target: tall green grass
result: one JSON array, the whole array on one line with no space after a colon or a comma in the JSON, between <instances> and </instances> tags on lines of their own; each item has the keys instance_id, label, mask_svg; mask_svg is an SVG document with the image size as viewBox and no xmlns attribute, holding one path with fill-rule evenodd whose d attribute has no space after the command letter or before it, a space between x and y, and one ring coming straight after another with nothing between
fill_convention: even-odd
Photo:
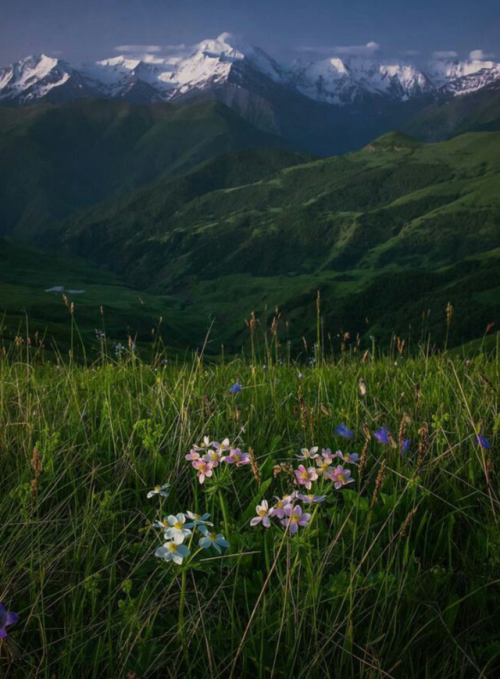
<instances>
[{"instance_id":1,"label":"tall green grass","mask_svg":"<svg viewBox=\"0 0 500 679\"><path fill-rule=\"evenodd\" d=\"M478 353L468 366L462 356L417 353L412 357L352 353L325 360L318 351L315 365L297 367L276 347L268 350L266 371L255 347L252 357L217 363L196 355L188 362L173 364L141 359L126 350L119 361L103 356L92 365L52 360L21 345L12 347L0 360L0 601L22 616L0 647L0 676L10 678L240 677L400 679L492 678L500 677L500 558L498 456L500 357ZM257 502L291 489L286 471L275 476L274 467L298 462L294 457L304 445L367 453L362 470L353 471L357 482L334 494L320 507L311 525L292 538L277 526L268 530L248 526ZM159 511L158 501L145 498L149 488L166 481L172 484L171 496L162 502L161 515L192 509L210 511L219 530L224 526L220 496L226 505L230 550L221 556L206 552L181 568L153 557L161 538L151 526ZM220 440L226 436L256 452L260 480L246 467L200 486L185 454L206 434ZM397 446L383 446L367 435L386 424ZM342 421L357 433L352 443L338 437L333 431ZM494 444L491 452L477 447L474 438L480 430ZM398 442L402 433L413 441L411 450L402 457ZM228 389L237 378L244 389L232 396ZM366 383L367 395L360 395L359 379Z\"/></svg>"}]
</instances>

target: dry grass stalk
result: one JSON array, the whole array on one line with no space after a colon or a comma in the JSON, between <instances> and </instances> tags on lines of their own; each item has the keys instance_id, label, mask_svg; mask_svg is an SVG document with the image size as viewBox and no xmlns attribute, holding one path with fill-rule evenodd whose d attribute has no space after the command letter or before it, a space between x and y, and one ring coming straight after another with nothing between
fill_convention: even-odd
<instances>
[{"instance_id":1,"label":"dry grass stalk","mask_svg":"<svg viewBox=\"0 0 500 679\"><path fill-rule=\"evenodd\" d=\"M386 462L387 461L383 460L380 466L379 472L378 472L375 484L374 492L372 498L371 505L372 509L378 501L381 488L383 484L385 479L385 474Z\"/></svg>"}]
</instances>

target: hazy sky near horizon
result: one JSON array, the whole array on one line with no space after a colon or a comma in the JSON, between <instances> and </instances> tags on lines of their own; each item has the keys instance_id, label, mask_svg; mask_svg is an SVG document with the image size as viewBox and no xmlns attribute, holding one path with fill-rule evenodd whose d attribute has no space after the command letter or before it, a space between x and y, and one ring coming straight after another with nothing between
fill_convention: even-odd
<instances>
[{"instance_id":1,"label":"hazy sky near horizon","mask_svg":"<svg viewBox=\"0 0 500 679\"><path fill-rule=\"evenodd\" d=\"M407 53L418 52L421 58L436 51L443 52L455 51L464 58L471 50L482 50L486 54L496 53L500 58L500 2L496 0L419 0L410 3L405 0L81 0L0 0L0 67L31 54L46 53L75 62L112 56L120 46L145 45L158 54L172 45L192 44L226 31L244 36L247 41L262 48L276 56L310 48L326 55L339 47L349 47L377 43L382 51L391 56L403 56Z\"/></svg>"}]
</instances>

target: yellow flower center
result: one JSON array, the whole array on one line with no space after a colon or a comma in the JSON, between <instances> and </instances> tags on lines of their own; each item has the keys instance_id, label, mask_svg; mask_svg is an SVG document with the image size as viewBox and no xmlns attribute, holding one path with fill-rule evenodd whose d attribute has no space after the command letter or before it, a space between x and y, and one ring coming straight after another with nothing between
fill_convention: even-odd
<instances>
[{"instance_id":1,"label":"yellow flower center","mask_svg":"<svg viewBox=\"0 0 500 679\"><path fill-rule=\"evenodd\" d=\"M174 543L170 543L168 546L168 550L171 552L173 552L177 551L177 545Z\"/></svg>"},{"instance_id":2,"label":"yellow flower center","mask_svg":"<svg viewBox=\"0 0 500 679\"><path fill-rule=\"evenodd\" d=\"M266 515L266 510L263 508L259 509L258 512L259 516L263 516L262 517Z\"/></svg>"},{"instance_id":3,"label":"yellow flower center","mask_svg":"<svg viewBox=\"0 0 500 679\"><path fill-rule=\"evenodd\" d=\"M159 491L161 490L161 486L160 485L156 485L154 489L155 491Z\"/></svg>"},{"instance_id":4,"label":"yellow flower center","mask_svg":"<svg viewBox=\"0 0 500 679\"><path fill-rule=\"evenodd\" d=\"M338 474L337 476L337 480L342 482L343 480L344 482L344 476L342 474Z\"/></svg>"},{"instance_id":5,"label":"yellow flower center","mask_svg":"<svg viewBox=\"0 0 500 679\"><path fill-rule=\"evenodd\" d=\"M210 536L209 536L212 541L216 541L217 535L216 533L210 533Z\"/></svg>"},{"instance_id":6,"label":"yellow flower center","mask_svg":"<svg viewBox=\"0 0 500 679\"><path fill-rule=\"evenodd\" d=\"M309 479L309 476L307 472L302 472L301 474L301 478L307 480Z\"/></svg>"},{"instance_id":7,"label":"yellow flower center","mask_svg":"<svg viewBox=\"0 0 500 679\"><path fill-rule=\"evenodd\" d=\"M178 529L182 529L183 527L183 523L181 521L177 521L174 525L175 528Z\"/></svg>"},{"instance_id":8,"label":"yellow flower center","mask_svg":"<svg viewBox=\"0 0 500 679\"><path fill-rule=\"evenodd\" d=\"M294 522L298 522L300 515L295 513L293 513L291 517L291 520Z\"/></svg>"}]
</instances>

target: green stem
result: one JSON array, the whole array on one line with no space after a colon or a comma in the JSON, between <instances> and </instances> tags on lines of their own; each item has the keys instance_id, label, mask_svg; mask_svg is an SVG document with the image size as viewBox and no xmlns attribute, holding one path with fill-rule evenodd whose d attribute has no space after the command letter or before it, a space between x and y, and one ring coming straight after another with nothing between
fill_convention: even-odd
<instances>
[{"instance_id":1,"label":"green stem","mask_svg":"<svg viewBox=\"0 0 500 679\"><path fill-rule=\"evenodd\" d=\"M179 635L182 639L184 636L184 613L185 599L187 580L187 569L183 569L181 577L181 589L179 609L179 614L178 627Z\"/></svg>"},{"instance_id":2,"label":"green stem","mask_svg":"<svg viewBox=\"0 0 500 679\"><path fill-rule=\"evenodd\" d=\"M223 516L223 518L225 533L224 537L229 540L229 524L227 514L227 510L224 498L221 489L219 489L218 494Z\"/></svg>"}]
</instances>

